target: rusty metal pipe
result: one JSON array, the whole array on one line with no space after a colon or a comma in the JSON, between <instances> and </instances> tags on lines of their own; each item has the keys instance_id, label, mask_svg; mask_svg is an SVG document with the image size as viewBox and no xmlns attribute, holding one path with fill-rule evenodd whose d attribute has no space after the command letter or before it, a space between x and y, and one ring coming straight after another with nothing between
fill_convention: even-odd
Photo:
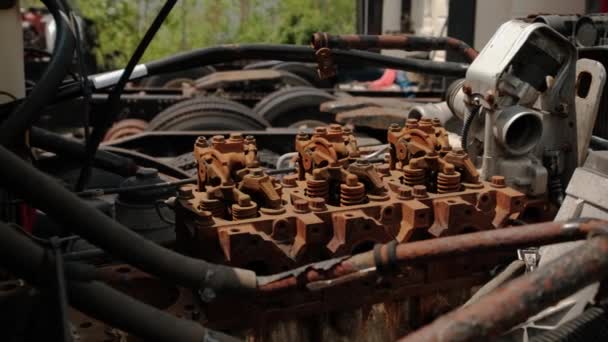
<instances>
[{"instance_id":1,"label":"rusty metal pipe","mask_svg":"<svg viewBox=\"0 0 608 342\"><path fill-rule=\"evenodd\" d=\"M409 51L424 51L447 50L453 50L458 52L464 56L469 61L473 61L478 55L477 51L464 42L455 38L447 37L431 37L407 35L333 35L323 32L318 32L312 35L311 44L316 51L323 48L354 49L364 50L373 49L395 49Z\"/></svg>"},{"instance_id":2,"label":"rusty metal pipe","mask_svg":"<svg viewBox=\"0 0 608 342\"><path fill-rule=\"evenodd\" d=\"M509 282L495 291L481 298L477 302L441 317L430 324L400 340L404 342L409 341L471 341L486 340L503 332L587 285L605 278L608 274L608 236L601 235L593 238L584 244L541 268L533 272Z\"/></svg>"},{"instance_id":3,"label":"rusty metal pipe","mask_svg":"<svg viewBox=\"0 0 608 342\"><path fill-rule=\"evenodd\" d=\"M326 280L333 280L347 276L351 279L356 279L351 274L360 272L368 277L370 268L383 269L392 269L396 265L411 263L422 263L434 260L447 259L462 255L479 254L486 252L506 251L531 246L538 246L555 243L583 239L591 232L608 225L607 221L590 219L581 219L576 221L564 222L550 222L485 231L400 244L390 243L376 246L375 250L344 258L340 258L307 265L294 270L275 275L258 277L258 291L269 292L283 290L294 287L302 287L314 282Z\"/></svg>"}]
</instances>

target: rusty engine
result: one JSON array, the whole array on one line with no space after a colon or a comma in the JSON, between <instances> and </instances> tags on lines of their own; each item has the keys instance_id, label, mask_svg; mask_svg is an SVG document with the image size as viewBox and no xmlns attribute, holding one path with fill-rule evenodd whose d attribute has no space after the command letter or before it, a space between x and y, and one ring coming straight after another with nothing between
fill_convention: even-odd
<instances>
[{"instance_id":1,"label":"rusty engine","mask_svg":"<svg viewBox=\"0 0 608 342\"><path fill-rule=\"evenodd\" d=\"M370 341L403 339L409 341L475 341L498 337L516 341L570 341L572 336L607 339L606 278L608 274L608 152L608 91L605 87L608 50L601 35L608 32L607 15L532 16L504 23L480 53L459 38L406 35L335 35L323 32L313 34L309 46L262 44L226 45L200 49L137 65L148 43L177 1L167 1L124 70L87 76L84 65L74 74L78 26L67 1L42 0L58 28L53 52L48 54L49 70L26 90L25 79L0 78L2 101L0 105L0 300L0 340L127 341L334 341ZM80 109L77 127L53 130L55 112L69 112ZM357 75L362 66L383 76L371 82L338 78L342 73ZM0 6L1 15L17 14L14 1ZM417 53L416 57L376 53L386 49ZM460 59L437 60L434 51L450 52ZM1 64L3 73L14 68Z\"/></svg>"}]
</instances>

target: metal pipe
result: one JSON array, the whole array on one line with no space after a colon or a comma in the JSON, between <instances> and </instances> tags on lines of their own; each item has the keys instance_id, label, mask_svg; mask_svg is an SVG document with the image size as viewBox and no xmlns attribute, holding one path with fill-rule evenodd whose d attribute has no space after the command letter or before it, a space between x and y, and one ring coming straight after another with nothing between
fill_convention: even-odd
<instances>
[{"instance_id":1,"label":"metal pipe","mask_svg":"<svg viewBox=\"0 0 608 342\"><path fill-rule=\"evenodd\" d=\"M333 283L340 283L337 279L347 276L351 279L355 279L354 273L368 276L370 268L381 269L393 269L395 264L422 263L435 260L448 259L462 255L481 254L489 252L514 250L518 248L543 245L582 239L595 230L608 225L607 221L591 219L581 219L576 221L564 222L551 222L498 229L420 241L399 244L391 243L376 246L375 250L343 258L339 258L311 264L303 266L297 269L270 276L258 276L258 290L265 292L284 290L291 287L304 286L315 282L327 280L337 280Z\"/></svg>"},{"instance_id":2,"label":"metal pipe","mask_svg":"<svg viewBox=\"0 0 608 342\"><path fill-rule=\"evenodd\" d=\"M463 41L450 37L435 37L403 35L333 35L323 32L318 32L312 35L311 44L315 50L323 48L356 49L364 50L373 49L396 49L408 51L425 51L448 50L454 50L460 53L470 61L473 61L479 53Z\"/></svg>"},{"instance_id":3,"label":"metal pipe","mask_svg":"<svg viewBox=\"0 0 608 342\"><path fill-rule=\"evenodd\" d=\"M601 235L593 238L584 244L550 263L544 267L510 282L493 292L481 298L477 302L441 317L430 324L400 340L401 341L473 341L484 340L496 336L544 309L587 285L600 280L608 275L608 236Z\"/></svg>"}]
</instances>

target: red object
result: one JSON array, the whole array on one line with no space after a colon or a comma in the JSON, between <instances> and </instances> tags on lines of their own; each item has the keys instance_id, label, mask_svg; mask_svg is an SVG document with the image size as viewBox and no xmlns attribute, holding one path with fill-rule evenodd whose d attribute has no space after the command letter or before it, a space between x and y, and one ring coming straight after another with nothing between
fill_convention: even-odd
<instances>
[{"instance_id":1,"label":"red object","mask_svg":"<svg viewBox=\"0 0 608 342\"><path fill-rule=\"evenodd\" d=\"M378 79L373 81L369 84L368 88L374 90L379 90L387 87L392 85L395 81L397 73L397 71L393 69L385 69L385 71L382 76Z\"/></svg>"}]
</instances>

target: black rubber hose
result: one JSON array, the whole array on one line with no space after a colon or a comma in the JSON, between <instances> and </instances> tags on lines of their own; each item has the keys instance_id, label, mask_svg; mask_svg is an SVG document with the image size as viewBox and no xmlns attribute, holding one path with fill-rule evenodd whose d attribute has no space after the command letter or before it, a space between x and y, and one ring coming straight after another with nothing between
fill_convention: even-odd
<instances>
[{"instance_id":1,"label":"black rubber hose","mask_svg":"<svg viewBox=\"0 0 608 342\"><path fill-rule=\"evenodd\" d=\"M256 275L252 271L208 263L202 260L191 258L167 249L147 240L95 209L87 205L79 198L50 177L39 171L0 145L0 164L8 167L0 167L0 180L5 187L71 230L116 257L162 279L173 281L183 286L197 288L208 288L215 291L253 291L256 287Z\"/></svg>"},{"instance_id":2,"label":"black rubber hose","mask_svg":"<svg viewBox=\"0 0 608 342\"><path fill-rule=\"evenodd\" d=\"M68 292L70 304L87 314L110 325L148 340L161 341L238 341L235 338L207 329L196 322L179 318L136 300L108 286L97 281L83 281L71 279L68 271ZM46 287L53 282L53 267L55 260L53 254L10 227L4 223L0 223L0 263L16 274L36 286Z\"/></svg>"},{"instance_id":3,"label":"black rubber hose","mask_svg":"<svg viewBox=\"0 0 608 342\"><path fill-rule=\"evenodd\" d=\"M121 105L120 98L128 81L129 81L134 69L138 63L152 40L164 21L178 0L167 0L142 38L128 62L116 85L112 89L107 99L106 116L101 117L98 125L95 125L88 141L87 148L88 157L85 161L75 188L80 191L83 190L90 176L92 163L95 154L103 138L112 125L116 120L120 112Z\"/></svg>"},{"instance_id":4,"label":"black rubber hose","mask_svg":"<svg viewBox=\"0 0 608 342\"><path fill-rule=\"evenodd\" d=\"M530 342L567 342L600 341L608 341L608 317L606 311L602 308L596 306L586 310L578 316L554 329L545 332L532 338Z\"/></svg>"},{"instance_id":5,"label":"black rubber hose","mask_svg":"<svg viewBox=\"0 0 608 342\"><path fill-rule=\"evenodd\" d=\"M54 53L44 73L31 92L25 100L19 104L11 114L0 126L0 144L5 145L10 145L16 143L20 138L23 139L25 131L40 117L43 108L54 99L56 90L60 86L72 63L75 46L75 38L69 25L69 16L64 12L68 11L60 2L51 0L43 0L43 2L53 16L57 29L55 48Z\"/></svg>"},{"instance_id":6,"label":"black rubber hose","mask_svg":"<svg viewBox=\"0 0 608 342\"><path fill-rule=\"evenodd\" d=\"M466 117L465 117L461 133L461 146L464 151L467 152L468 144L468 139L471 127L474 120L477 115L478 110L474 109L467 113Z\"/></svg>"},{"instance_id":7,"label":"black rubber hose","mask_svg":"<svg viewBox=\"0 0 608 342\"><path fill-rule=\"evenodd\" d=\"M314 49L306 46L265 44L248 44L238 45L226 45L200 49L178 54L167 58L145 64L148 75L152 75L173 72L177 70L228 62L245 59L269 59L287 61L310 62L316 62ZM332 54L336 65L361 65L385 67L408 71L449 76L461 77L465 75L468 64L450 62L438 62L408 58L400 58L382 55L378 53L356 50L347 50L333 49Z\"/></svg>"},{"instance_id":8,"label":"black rubber hose","mask_svg":"<svg viewBox=\"0 0 608 342\"><path fill-rule=\"evenodd\" d=\"M82 161L86 160L87 156L85 146L82 142L62 136L38 127L32 127L29 133L30 137L30 146L39 148L46 151L51 152L61 157ZM93 161L94 165L102 169L124 176L129 176L134 175L138 168L136 164L132 159L123 157L113 153L101 150L98 150L95 154Z\"/></svg>"}]
</instances>

